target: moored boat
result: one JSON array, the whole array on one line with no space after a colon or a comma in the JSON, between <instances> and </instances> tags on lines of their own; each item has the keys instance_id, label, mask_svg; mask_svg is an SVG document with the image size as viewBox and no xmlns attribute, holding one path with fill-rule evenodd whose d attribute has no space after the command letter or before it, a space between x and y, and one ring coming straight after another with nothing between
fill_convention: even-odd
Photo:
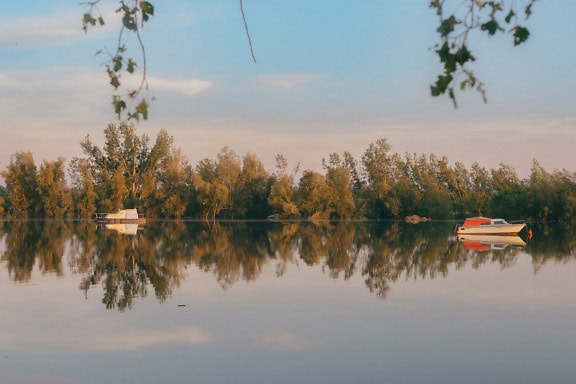
<instances>
[{"instance_id":1,"label":"moored boat","mask_svg":"<svg viewBox=\"0 0 576 384\"><path fill-rule=\"evenodd\" d=\"M142 224L146 223L146 219L142 216L138 214L137 209L123 209L113 213L96 213L95 216L96 221L100 224L120 223L135 224Z\"/></svg>"},{"instance_id":2,"label":"moored boat","mask_svg":"<svg viewBox=\"0 0 576 384\"><path fill-rule=\"evenodd\" d=\"M503 219L499 218L492 219L485 217L474 217L470 218L467 218L464 223L457 228L456 234L459 235L516 235L527 225L523 222L512 222L510 223Z\"/></svg>"}]
</instances>

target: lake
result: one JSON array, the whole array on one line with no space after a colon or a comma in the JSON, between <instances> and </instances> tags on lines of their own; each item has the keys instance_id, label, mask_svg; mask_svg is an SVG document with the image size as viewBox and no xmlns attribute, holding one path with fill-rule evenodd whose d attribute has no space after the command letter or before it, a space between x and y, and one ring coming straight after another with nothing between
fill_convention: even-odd
<instances>
[{"instance_id":1,"label":"lake","mask_svg":"<svg viewBox=\"0 0 576 384\"><path fill-rule=\"evenodd\" d=\"M36 221L0 221L0 383L9 383L365 383L576 383L576 236L570 228L532 226L533 238L520 237L520 242L466 241L453 237L454 222L434 222L412 225L399 222L361 223L319 223L223 222L210 226L197 222L151 221L134 232L134 228L102 228L89 221Z\"/></svg>"}]
</instances>

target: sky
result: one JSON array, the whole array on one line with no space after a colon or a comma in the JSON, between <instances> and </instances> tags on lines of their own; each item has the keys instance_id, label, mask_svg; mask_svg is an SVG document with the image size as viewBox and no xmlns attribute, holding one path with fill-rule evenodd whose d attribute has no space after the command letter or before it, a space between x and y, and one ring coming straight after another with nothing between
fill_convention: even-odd
<instances>
[{"instance_id":1,"label":"sky","mask_svg":"<svg viewBox=\"0 0 576 384\"><path fill-rule=\"evenodd\" d=\"M461 162L468 166L475 162L487 168L496 168L502 163L512 166L522 178L529 176L533 158L549 171L560 169L576 170L576 40L576 1L554 0L538 1L527 24L532 34L526 44L514 48L511 37L470 36L471 48L477 59L472 68L485 85L488 100L486 104L474 90L457 94L459 106L456 110L447 97L433 98L428 90L442 69L432 47L437 43L437 17L427 1L355 0L243 0L244 8L256 59L252 60L239 5L237 0L154 0L155 14L143 29L150 92L154 96L148 120L137 123L137 133L153 137L164 128L193 165L205 158L215 158L221 149L227 146L242 157L249 152L257 155L271 173L277 153L285 156L290 166L322 172L322 158L347 151L359 160L369 145L384 137L394 152L446 156L450 163ZM83 155L79 143L88 135L98 146L104 145L103 130L108 124L118 122L111 105L112 92L104 68L106 57L94 53L115 47L120 27L116 0L102 0L99 9L108 24L84 34L80 20L85 10L77 0L0 1L0 171L6 168L16 151L32 151L36 163ZM139 60L134 40L128 40L128 54Z\"/></svg>"}]
</instances>

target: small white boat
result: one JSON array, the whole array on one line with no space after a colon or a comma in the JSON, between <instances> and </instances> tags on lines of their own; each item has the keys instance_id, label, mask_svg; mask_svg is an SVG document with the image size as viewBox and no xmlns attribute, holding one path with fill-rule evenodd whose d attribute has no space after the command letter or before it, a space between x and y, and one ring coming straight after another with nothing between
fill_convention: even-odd
<instances>
[{"instance_id":1,"label":"small white boat","mask_svg":"<svg viewBox=\"0 0 576 384\"><path fill-rule=\"evenodd\" d=\"M123 223L144 224L146 221L146 219L138 214L137 209L123 209L113 213L96 213L95 216L97 222L101 224L118 223Z\"/></svg>"},{"instance_id":2,"label":"small white boat","mask_svg":"<svg viewBox=\"0 0 576 384\"><path fill-rule=\"evenodd\" d=\"M471 218L467 218L464 223L457 228L456 235L469 235L473 234L482 235L516 235L527 226L524 222L510 223L503 219L499 218L493 219L485 217L475 217Z\"/></svg>"}]
</instances>

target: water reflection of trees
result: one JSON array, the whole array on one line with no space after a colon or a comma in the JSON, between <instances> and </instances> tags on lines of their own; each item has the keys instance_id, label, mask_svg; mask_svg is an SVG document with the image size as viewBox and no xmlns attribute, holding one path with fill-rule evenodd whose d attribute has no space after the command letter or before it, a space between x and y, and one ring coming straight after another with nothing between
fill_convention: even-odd
<instances>
[{"instance_id":1,"label":"water reflection of trees","mask_svg":"<svg viewBox=\"0 0 576 384\"><path fill-rule=\"evenodd\" d=\"M107 308L130 309L137 297L146 297L151 289L158 300L165 301L185 278L185 270L192 266L213 275L223 289L228 289L239 281L252 281L257 280L265 266L274 265L277 276L281 278L291 264L303 263L308 266L320 266L329 279L349 279L356 274L362 276L369 291L384 299L395 282L401 279L432 279L446 276L450 270L458 270L467 265L478 268L487 263L495 263L505 268L513 266L521 252L531 255L535 272L548 262L572 262L576 257L576 236L571 228L535 227L536 238L528 243L523 250L512 247L481 252L467 249L451 235L453 223L430 223L411 225L400 222L372 223L337 222L305 223L223 222L209 228L197 222L166 221L149 223L135 235L128 235L102 228L89 221L72 222L60 221L17 221L3 222L0 228L0 257L14 282L31 282L35 266L43 274L64 275L67 264L72 273L80 275L80 289L87 295L96 285L103 288L102 302Z\"/></svg>"}]
</instances>

